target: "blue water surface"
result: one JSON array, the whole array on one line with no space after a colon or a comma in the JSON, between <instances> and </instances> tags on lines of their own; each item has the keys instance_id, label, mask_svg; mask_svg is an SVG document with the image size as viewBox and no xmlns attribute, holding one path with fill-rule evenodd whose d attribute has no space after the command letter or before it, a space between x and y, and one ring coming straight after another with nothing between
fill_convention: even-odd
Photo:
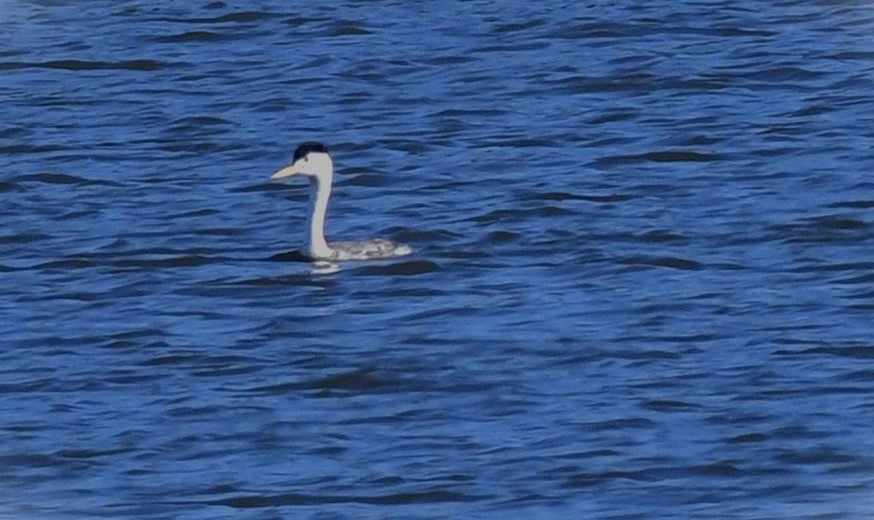
<instances>
[{"instance_id":1,"label":"blue water surface","mask_svg":"<svg viewBox=\"0 0 874 520\"><path fill-rule=\"evenodd\" d=\"M874 514L874 180L874 7L865 1L467 2L356 1L285 3L6 0L0 11L0 518L298 519L388 518L823 519L867 518ZM306 216L307 183L269 181L306 139L328 143L338 169L328 219L329 239L385 237L411 244L413 256L323 267L297 258Z\"/></svg>"}]
</instances>

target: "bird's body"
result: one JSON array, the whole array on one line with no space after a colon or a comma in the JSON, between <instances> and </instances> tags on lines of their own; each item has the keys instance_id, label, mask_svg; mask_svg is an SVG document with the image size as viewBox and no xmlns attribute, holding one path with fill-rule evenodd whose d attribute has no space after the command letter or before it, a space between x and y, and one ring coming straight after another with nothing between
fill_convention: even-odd
<instances>
[{"instance_id":1,"label":"bird's body","mask_svg":"<svg viewBox=\"0 0 874 520\"><path fill-rule=\"evenodd\" d=\"M278 171L270 178L278 179L300 174L308 177L310 182L310 193L305 246L303 253L312 259L335 261L377 259L406 255L412 252L409 246L384 239L376 239L327 243L324 233L325 219L332 186L333 172L333 162L328 150L322 143L307 142L300 145L295 151L292 165Z\"/></svg>"}]
</instances>

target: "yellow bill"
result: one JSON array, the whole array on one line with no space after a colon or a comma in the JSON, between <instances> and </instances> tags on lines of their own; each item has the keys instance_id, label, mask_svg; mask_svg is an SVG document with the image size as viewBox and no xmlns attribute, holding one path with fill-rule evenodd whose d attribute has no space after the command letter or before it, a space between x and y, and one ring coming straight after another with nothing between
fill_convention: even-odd
<instances>
[{"instance_id":1,"label":"yellow bill","mask_svg":"<svg viewBox=\"0 0 874 520\"><path fill-rule=\"evenodd\" d=\"M301 172L302 166L302 161L297 161L297 162L278 171L271 176L271 179L279 179L289 177L297 174Z\"/></svg>"}]
</instances>

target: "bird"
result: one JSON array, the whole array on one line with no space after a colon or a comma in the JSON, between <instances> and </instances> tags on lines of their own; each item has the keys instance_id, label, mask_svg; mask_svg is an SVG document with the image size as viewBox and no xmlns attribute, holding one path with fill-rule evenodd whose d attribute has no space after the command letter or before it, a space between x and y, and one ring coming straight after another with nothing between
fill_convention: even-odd
<instances>
[{"instance_id":1,"label":"bird","mask_svg":"<svg viewBox=\"0 0 874 520\"><path fill-rule=\"evenodd\" d=\"M281 179L297 175L303 175L309 178L310 188L305 246L302 253L313 260L324 261L336 261L382 259L412 254L412 249L407 245L380 238L354 241L343 241L328 243L325 238L324 230L327 208L332 189L333 169L333 160L327 147L319 142L310 141L300 144L295 150L292 164L279 170L272 175L271 179Z\"/></svg>"}]
</instances>

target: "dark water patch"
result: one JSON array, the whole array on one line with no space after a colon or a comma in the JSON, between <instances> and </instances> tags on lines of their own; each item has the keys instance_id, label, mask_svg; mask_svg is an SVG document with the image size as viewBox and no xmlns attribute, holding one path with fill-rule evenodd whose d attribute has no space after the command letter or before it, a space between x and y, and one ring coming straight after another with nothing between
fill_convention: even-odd
<instances>
[{"instance_id":1,"label":"dark water patch","mask_svg":"<svg viewBox=\"0 0 874 520\"><path fill-rule=\"evenodd\" d=\"M808 70L800 67L788 66L782 66L749 73L741 74L741 77L756 80L773 83L801 82L819 78L825 75L825 73Z\"/></svg>"},{"instance_id":2,"label":"dark water patch","mask_svg":"<svg viewBox=\"0 0 874 520\"><path fill-rule=\"evenodd\" d=\"M774 352L774 355L785 355L789 356L802 355L822 355L833 356L856 359L869 359L874 358L874 345L859 345L857 346L838 347L836 346L826 346L816 347L795 351L790 351L781 349Z\"/></svg>"},{"instance_id":3,"label":"dark water patch","mask_svg":"<svg viewBox=\"0 0 874 520\"><path fill-rule=\"evenodd\" d=\"M720 155L688 151L668 150L640 154L626 155L617 155L601 157L593 162L592 165L598 167L605 167L634 164L648 162L662 163L687 162L701 162L703 163L717 161L721 159Z\"/></svg>"},{"instance_id":4,"label":"dark water patch","mask_svg":"<svg viewBox=\"0 0 874 520\"><path fill-rule=\"evenodd\" d=\"M826 438L830 435L826 432L818 431L803 425L799 425L795 425L787 426L774 429L771 433L772 438L784 440L805 439L814 440L818 440Z\"/></svg>"},{"instance_id":5,"label":"dark water patch","mask_svg":"<svg viewBox=\"0 0 874 520\"><path fill-rule=\"evenodd\" d=\"M874 61L874 51L859 51L855 50L853 51L848 51L836 52L825 57L825 58L841 61Z\"/></svg>"},{"instance_id":6,"label":"dark water patch","mask_svg":"<svg viewBox=\"0 0 874 520\"><path fill-rule=\"evenodd\" d=\"M859 386L837 385L826 385L818 387L818 392L822 395L870 395L871 391L863 385Z\"/></svg>"},{"instance_id":7,"label":"dark water patch","mask_svg":"<svg viewBox=\"0 0 874 520\"><path fill-rule=\"evenodd\" d=\"M511 242L518 240L521 236L521 234L507 231L494 231L485 236L484 242L487 244L499 244Z\"/></svg>"},{"instance_id":8,"label":"dark water patch","mask_svg":"<svg viewBox=\"0 0 874 520\"><path fill-rule=\"evenodd\" d=\"M874 380L874 369L865 369L861 370L856 370L849 373L843 374L834 378L842 381L853 381L868 382Z\"/></svg>"},{"instance_id":9,"label":"dark water patch","mask_svg":"<svg viewBox=\"0 0 874 520\"><path fill-rule=\"evenodd\" d=\"M100 214L100 211L96 209L90 210L76 210L68 212L63 213L57 218L67 221L73 220L81 218L94 216Z\"/></svg>"},{"instance_id":10,"label":"dark water patch","mask_svg":"<svg viewBox=\"0 0 874 520\"><path fill-rule=\"evenodd\" d=\"M704 35L712 33L725 37L736 37L747 38L754 37L758 39L768 39L778 35L778 32L764 29L757 29L733 26L720 26L709 29L702 29L700 34Z\"/></svg>"},{"instance_id":11,"label":"dark water patch","mask_svg":"<svg viewBox=\"0 0 874 520\"><path fill-rule=\"evenodd\" d=\"M650 152L637 156L640 160L655 162L709 162L719 160L721 156L710 154L687 151L679 151L669 150L667 151Z\"/></svg>"},{"instance_id":12,"label":"dark water patch","mask_svg":"<svg viewBox=\"0 0 874 520\"><path fill-rule=\"evenodd\" d=\"M233 126L231 122L218 117L201 115L197 116L184 117L175 121L163 130L168 134L178 134L172 138L179 138L179 136L184 136L189 139L195 137L216 136L231 130Z\"/></svg>"},{"instance_id":13,"label":"dark water patch","mask_svg":"<svg viewBox=\"0 0 874 520\"><path fill-rule=\"evenodd\" d=\"M290 26L295 28L304 26L312 22L322 21L323 19L319 18L299 16L294 16L283 19L283 24Z\"/></svg>"},{"instance_id":14,"label":"dark water patch","mask_svg":"<svg viewBox=\"0 0 874 520\"><path fill-rule=\"evenodd\" d=\"M277 495L248 495L202 503L208 505L221 505L237 509L270 508L285 506L312 506L347 503L352 503L374 505L408 505L442 503L440 502L457 503L483 500L489 497L471 495L445 490L435 490L423 492L413 492L384 495L363 496L347 495L309 495L293 493L288 493Z\"/></svg>"},{"instance_id":15,"label":"dark water patch","mask_svg":"<svg viewBox=\"0 0 874 520\"><path fill-rule=\"evenodd\" d=\"M528 43L504 44L487 45L470 49L468 52L475 53L482 53L486 54L495 53L509 53L541 50L549 47L550 42L546 41L532 41Z\"/></svg>"},{"instance_id":16,"label":"dark water patch","mask_svg":"<svg viewBox=\"0 0 874 520\"><path fill-rule=\"evenodd\" d=\"M246 391L250 393L273 395L280 395L286 393L292 393L304 390L316 390L322 392L342 391L358 393L367 392L385 392L398 390L404 386L403 382L384 378L374 375L372 370L366 369L358 369L320 378L267 385L251 388Z\"/></svg>"},{"instance_id":17,"label":"dark water patch","mask_svg":"<svg viewBox=\"0 0 874 520\"><path fill-rule=\"evenodd\" d=\"M111 261L112 267L130 269L128 268L143 269L158 269L182 267L194 267L229 261L225 258L215 257L208 257L197 254L189 254L165 258L124 258Z\"/></svg>"},{"instance_id":18,"label":"dark water patch","mask_svg":"<svg viewBox=\"0 0 874 520\"><path fill-rule=\"evenodd\" d=\"M112 185L119 186L119 184L110 181L90 179L74 175L59 173L40 173L38 174L28 174L15 177L15 181L19 183L32 182L47 184L62 185Z\"/></svg>"},{"instance_id":19,"label":"dark water patch","mask_svg":"<svg viewBox=\"0 0 874 520\"><path fill-rule=\"evenodd\" d=\"M157 373L143 373L125 369L127 370L112 370L109 374L105 375L103 381L109 385L128 386L139 386L164 379L167 376Z\"/></svg>"},{"instance_id":20,"label":"dark water patch","mask_svg":"<svg viewBox=\"0 0 874 520\"><path fill-rule=\"evenodd\" d=\"M615 111L607 112L594 117L586 122L588 122L588 124L597 125L608 123L626 121L631 120L639 116L639 112L635 110L619 110Z\"/></svg>"},{"instance_id":21,"label":"dark water patch","mask_svg":"<svg viewBox=\"0 0 874 520\"><path fill-rule=\"evenodd\" d=\"M150 256L162 256L166 257L183 256L187 254L206 255L226 252L225 248L217 244L213 247L199 247L192 245L189 247L127 247L129 242L139 236L159 236L163 232L158 230L155 234L147 233L138 234L133 232L125 235L122 242L115 243L109 248L110 252L90 254L92 258L107 262L118 260L120 255L149 257ZM123 251L115 251L118 246L124 247ZM121 258L125 260L128 258Z\"/></svg>"},{"instance_id":22,"label":"dark water patch","mask_svg":"<svg viewBox=\"0 0 874 520\"><path fill-rule=\"evenodd\" d=\"M694 136L689 136L678 139L670 140L671 143L681 147L705 147L715 145L723 142L726 140L722 137L703 135L692 135Z\"/></svg>"},{"instance_id":23,"label":"dark water patch","mask_svg":"<svg viewBox=\"0 0 874 520\"><path fill-rule=\"evenodd\" d=\"M585 195L562 192L548 192L535 194L533 198L537 200L563 201L566 200L579 200L583 201L607 204L631 200L638 197L634 195L617 194L601 195Z\"/></svg>"},{"instance_id":24,"label":"dark water patch","mask_svg":"<svg viewBox=\"0 0 874 520\"><path fill-rule=\"evenodd\" d=\"M782 463L796 465L796 464L807 465L838 464L842 464L858 462L858 456L843 453L825 446L802 451L786 451L775 456L776 460Z\"/></svg>"},{"instance_id":25,"label":"dark water patch","mask_svg":"<svg viewBox=\"0 0 874 520\"><path fill-rule=\"evenodd\" d=\"M299 251L290 251L286 252L278 253L268 257L266 261L279 262L313 263L313 260Z\"/></svg>"},{"instance_id":26,"label":"dark water patch","mask_svg":"<svg viewBox=\"0 0 874 520\"><path fill-rule=\"evenodd\" d=\"M444 229L426 229L422 230L410 229L390 229L385 232L396 238L400 241L406 243L446 242L463 238L463 235Z\"/></svg>"},{"instance_id":27,"label":"dark water patch","mask_svg":"<svg viewBox=\"0 0 874 520\"><path fill-rule=\"evenodd\" d=\"M32 68L40 68L73 71L104 70L155 71L171 66L170 64L149 59L139 59L116 62L96 61L74 60L56 60L44 62L0 62L0 70L10 70Z\"/></svg>"},{"instance_id":28,"label":"dark water patch","mask_svg":"<svg viewBox=\"0 0 874 520\"><path fill-rule=\"evenodd\" d=\"M476 144L475 146L480 148L497 147L524 148L555 148L559 146L556 142L550 139L516 136L509 137L492 137Z\"/></svg>"},{"instance_id":29,"label":"dark water patch","mask_svg":"<svg viewBox=\"0 0 874 520\"><path fill-rule=\"evenodd\" d=\"M259 11L243 11L226 14L212 19L206 23L248 23L257 22L272 17L270 13Z\"/></svg>"},{"instance_id":30,"label":"dark water patch","mask_svg":"<svg viewBox=\"0 0 874 520\"><path fill-rule=\"evenodd\" d=\"M207 417L216 415L222 411L221 407L214 405L205 405L203 406L190 406L168 407L167 412L168 417L187 418Z\"/></svg>"},{"instance_id":31,"label":"dark water patch","mask_svg":"<svg viewBox=\"0 0 874 520\"><path fill-rule=\"evenodd\" d=\"M714 270L729 271L740 271L749 270L751 266L742 264L727 262L713 262L707 264L709 268Z\"/></svg>"},{"instance_id":32,"label":"dark water patch","mask_svg":"<svg viewBox=\"0 0 874 520\"><path fill-rule=\"evenodd\" d=\"M506 114L506 109L488 108L452 108L441 110L430 115L432 117L455 118L478 117L496 117Z\"/></svg>"},{"instance_id":33,"label":"dark water patch","mask_svg":"<svg viewBox=\"0 0 874 520\"><path fill-rule=\"evenodd\" d=\"M209 31L202 31L191 31L169 36L164 36L155 38L155 41L162 43L176 43L199 42L207 42L220 41L229 39L228 36Z\"/></svg>"},{"instance_id":34,"label":"dark water patch","mask_svg":"<svg viewBox=\"0 0 874 520\"><path fill-rule=\"evenodd\" d=\"M12 383L0 383L0 394L23 393L38 392L50 388L52 381L47 379L39 379L35 380L23 380Z\"/></svg>"},{"instance_id":35,"label":"dark water patch","mask_svg":"<svg viewBox=\"0 0 874 520\"><path fill-rule=\"evenodd\" d=\"M575 213L570 210L553 206L545 206L526 210L518 210L502 209L494 210L482 215L471 217L466 220L475 222L481 224L490 224L500 222L506 220L516 220L531 217L557 217L570 215Z\"/></svg>"},{"instance_id":36,"label":"dark water patch","mask_svg":"<svg viewBox=\"0 0 874 520\"><path fill-rule=\"evenodd\" d=\"M391 185L391 178L387 176L374 173L363 173L349 177L338 183L338 186L342 186L347 185L352 186L379 187Z\"/></svg>"},{"instance_id":37,"label":"dark water patch","mask_svg":"<svg viewBox=\"0 0 874 520\"><path fill-rule=\"evenodd\" d=\"M700 405L683 401L673 400L660 400L646 400L641 403L641 407L658 412L685 412L694 411L700 409Z\"/></svg>"},{"instance_id":38,"label":"dark water patch","mask_svg":"<svg viewBox=\"0 0 874 520\"><path fill-rule=\"evenodd\" d=\"M20 187L17 183L0 181L0 193L7 191L11 191L19 188Z\"/></svg>"},{"instance_id":39,"label":"dark water patch","mask_svg":"<svg viewBox=\"0 0 874 520\"><path fill-rule=\"evenodd\" d=\"M671 243L678 244L688 242L688 237L668 231L660 230L652 230L639 236L643 241L657 243Z\"/></svg>"},{"instance_id":40,"label":"dark water patch","mask_svg":"<svg viewBox=\"0 0 874 520\"><path fill-rule=\"evenodd\" d=\"M7 155L20 154L34 154L54 152L68 150L66 147L58 145L42 145L20 144L12 145L0 146L0 155L9 154Z\"/></svg>"},{"instance_id":41,"label":"dark water patch","mask_svg":"<svg viewBox=\"0 0 874 520\"><path fill-rule=\"evenodd\" d=\"M11 432L19 434L27 434L43 430L55 431L60 429L57 425L40 420L26 420L11 420L7 423L3 423L0 427L3 431Z\"/></svg>"},{"instance_id":42,"label":"dark water patch","mask_svg":"<svg viewBox=\"0 0 874 520\"><path fill-rule=\"evenodd\" d=\"M109 458L121 454L130 453L133 449L111 449L103 450L81 449L62 449L53 453L52 457L60 460L75 461L91 461L95 459Z\"/></svg>"},{"instance_id":43,"label":"dark water patch","mask_svg":"<svg viewBox=\"0 0 874 520\"><path fill-rule=\"evenodd\" d=\"M248 186L230 188L228 192L235 193L246 193L269 192L279 192L296 191L295 184L266 181ZM264 178L269 178L269 173L267 173Z\"/></svg>"},{"instance_id":44,"label":"dark water patch","mask_svg":"<svg viewBox=\"0 0 874 520\"><path fill-rule=\"evenodd\" d=\"M630 429L648 429L656 426L655 422L649 419L639 417L635 418L613 419L592 424L589 427L596 431L618 431Z\"/></svg>"},{"instance_id":45,"label":"dark water patch","mask_svg":"<svg viewBox=\"0 0 874 520\"><path fill-rule=\"evenodd\" d=\"M568 478L565 483L565 486L571 488L586 488L608 484L614 481L619 481L626 480L634 482L649 482L657 480L657 478L645 470L637 471L623 471L617 470L615 471L593 472L579 473Z\"/></svg>"},{"instance_id":46,"label":"dark water patch","mask_svg":"<svg viewBox=\"0 0 874 520\"><path fill-rule=\"evenodd\" d=\"M370 35L372 32L364 27L358 22L347 20L339 20L332 23L327 31L327 35L331 37L354 36Z\"/></svg>"},{"instance_id":47,"label":"dark water patch","mask_svg":"<svg viewBox=\"0 0 874 520\"><path fill-rule=\"evenodd\" d=\"M447 307L449 306L438 309L413 312L403 316L403 321L408 322L414 322L425 321L443 317L459 316L465 313L464 309L456 307Z\"/></svg>"},{"instance_id":48,"label":"dark water patch","mask_svg":"<svg viewBox=\"0 0 874 520\"><path fill-rule=\"evenodd\" d=\"M439 288L421 287L416 288L400 289L396 289L391 292L398 297L407 297L422 298L427 297L442 296L447 293Z\"/></svg>"},{"instance_id":49,"label":"dark water patch","mask_svg":"<svg viewBox=\"0 0 874 520\"><path fill-rule=\"evenodd\" d=\"M797 273L826 272L855 272L868 273L871 267L871 263L861 262L838 262L832 261L819 263L815 262L790 269L789 272Z\"/></svg>"},{"instance_id":50,"label":"dark water patch","mask_svg":"<svg viewBox=\"0 0 874 520\"><path fill-rule=\"evenodd\" d=\"M681 270L699 270L703 268L703 265L696 261L677 257L665 256L667 257L637 255L620 259L619 263L626 265L639 265L660 267L664 267Z\"/></svg>"},{"instance_id":51,"label":"dark water patch","mask_svg":"<svg viewBox=\"0 0 874 520\"><path fill-rule=\"evenodd\" d=\"M430 273L440 269L440 265L432 261L422 260L411 260L402 262L385 265L375 265L358 268L355 272L363 275L374 276L410 276Z\"/></svg>"},{"instance_id":52,"label":"dark water patch","mask_svg":"<svg viewBox=\"0 0 874 520\"><path fill-rule=\"evenodd\" d=\"M591 77L577 74L546 82L544 86L536 90L548 89L551 94L558 95L574 95L607 93L620 91L637 92L644 92L648 93L656 89L662 89L666 86L659 82L657 77L651 74L643 72L635 72L616 77Z\"/></svg>"},{"instance_id":53,"label":"dark water patch","mask_svg":"<svg viewBox=\"0 0 874 520\"><path fill-rule=\"evenodd\" d=\"M432 144L416 139L390 139L379 141L379 144L390 150L393 150L415 155L419 155L425 153L431 149Z\"/></svg>"},{"instance_id":54,"label":"dark water patch","mask_svg":"<svg viewBox=\"0 0 874 520\"><path fill-rule=\"evenodd\" d=\"M218 142L202 140L192 140L184 142L166 142L159 144L158 149L168 152L196 154L215 153L222 151L222 146Z\"/></svg>"},{"instance_id":55,"label":"dark water patch","mask_svg":"<svg viewBox=\"0 0 874 520\"><path fill-rule=\"evenodd\" d=\"M592 450L588 450L576 452L565 453L560 456L560 460L583 459L589 459L609 457L614 457L620 455L619 451L612 449L594 449Z\"/></svg>"},{"instance_id":56,"label":"dark water patch","mask_svg":"<svg viewBox=\"0 0 874 520\"><path fill-rule=\"evenodd\" d=\"M829 113L836 111L835 107L826 105L813 105L794 111L786 116L790 117L807 119L811 117Z\"/></svg>"},{"instance_id":57,"label":"dark water patch","mask_svg":"<svg viewBox=\"0 0 874 520\"><path fill-rule=\"evenodd\" d=\"M681 478L724 477L739 476L742 472L733 461L721 461L708 464L693 464L688 466L658 467L647 468L640 471L650 477L653 481L662 480L669 480Z\"/></svg>"},{"instance_id":58,"label":"dark water patch","mask_svg":"<svg viewBox=\"0 0 874 520\"><path fill-rule=\"evenodd\" d=\"M33 131L34 130L18 126L11 126L7 128L0 129L0 139L18 139L33 135Z\"/></svg>"},{"instance_id":59,"label":"dark water patch","mask_svg":"<svg viewBox=\"0 0 874 520\"><path fill-rule=\"evenodd\" d=\"M0 49L0 57L20 56L26 54L26 52L22 50L18 49Z\"/></svg>"},{"instance_id":60,"label":"dark water patch","mask_svg":"<svg viewBox=\"0 0 874 520\"><path fill-rule=\"evenodd\" d=\"M760 433L748 433L735 436L728 438L725 442L729 444L740 444L759 443L768 441L771 438L768 435Z\"/></svg>"},{"instance_id":61,"label":"dark water patch","mask_svg":"<svg viewBox=\"0 0 874 520\"><path fill-rule=\"evenodd\" d=\"M770 230L775 232L787 243L810 243L850 241L865 237L869 233L859 233L868 231L871 227L868 223L857 219L849 218L839 215L829 215L820 217L806 218L790 223L771 226Z\"/></svg>"},{"instance_id":62,"label":"dark water patch","mask_svg":"<svg viewBox=\"0 0 874 520\"><path fill-rule=\"evenodd\" d=\"M200 377L219 377L225 375L237 375L260 371L264 366L269 365L271 361L250 356L234 355L215 355L213 356L207 356L197 361L197 366L202 369L191 373L195 376ZM220 319L220 316L215 316L214 319Z\"/></svg>"},{"instance_id":63,"label":"dark water patch","mask_svg":"<svg viewBox=\"0 0 874 520\"><path fill-rule=\"evenodd\" d=\"M605 39L620 38L624 35L630 34L631 26L623 23L617 23L599 20L599 21L584 22L566 26L559 28L553 32L552 36L556 38L573 40L596 39Z\"/></svg>"},{"instance_id":64,"label":"dark water patch","mask_svg":"<svg viewBox=\"0 0 874 520\"><path fill-rule=\"evenodd\" d=\"M218 209L212 208L202 208L200 209L192 210L168 215L168 218L172 220L188 218L206 217L216 215L221 213Z\"/></svg>"},{"instance_id":65,"label":"dark water patch","mask_svg":"<svg viewBox=\"0 0 874 520\"><path fill-rule=\"evenodd\" d=\"M6 467L15 468L43 468L57 466L63 462L54 457L37 453L20 453L22 454L0 455L0 464Z\"/></svg>"},{"instance_id":66,"label":"dark water patch","mask_svg":"<svg viewBox=\"0 0 874 520\"><path fill-rule=\"evenodd\" d=\"M828 205L828 207L837 208L862 209L867 209L874 208L874 200L851 200L845 201L832 203Z\"/></svg>"},{"instance_id":67,"label":"dark water patch","mask_svg":"<svg viewBox=\"0 0 874 520\"><path fill-rule=\"evenodd\" d=\"M821 229L830 230L853 230L866 229L870 226L865 222L856 219L835 217L825 217L814 220L812 223Z\"/></svg>"},{"instance_id":68,"label":"dark water patch","mask_svg":"<svg viewBox=\"0 0 874 520\"><path fill-rule=\"evenodd\" d=\"M359 106L360 104L368 102L372 100L372 95L367 93L361 92L355 92L343 95L342 99L338 100L336 104L343 105L350 105Z\"/></svg>"},{"instance_id":69,"label":"dark water patch","mask_svg":"<svg viewBox=\"0 0 874 520\"><path fill-rule=\"evenodd\" d=\"M200 228L193 231L198 235L203 236L230 237L239 236L247 234L247 231L239 228L232 227L230 228Z\"/></svg>"},{"instance_id":70,"label":"dark water patch","mask_svg":"<svg viewBox=\"0 0 874 520\"><path fill-rule=\"evenodd\" d=\"M217 286L216 294L223 295L228 294L227 287L236 288L239 294L239 287L271 287L275 286L282 287L316 287L322 289L331 288L331 282L329 278L323 277L314 278L310 273L303 274L297 273L279 276L271 276L241 279L241 280L228 281L225 286ZM306 262L312 264L314 268L313 270L317 272L320 264L307 257ZM325 274L331 274L329 269ZM202 287L199 291L205 291Z\"/></svg>"},{"instance_id":71,"label":"dark water patch","mask_svg":"<svg viewBox=\"0 0 874 520\"><path fill-rule=\"evenodd\" d=\"M164 337L166 334L162 329L146 327L137 329L125 330L110 334L109 339L117 341L124 340L138 340L143 338Z\"/></svg>"},{"instance_id":72,"label":"dark water patch","mask_svg":"<svg viewBox=\"0 0 874 520\"><path fill-rule=\"evenodd\" d=\"M678 359L681 357L679 353L659 350L645 350L638 352L633 352L617 354L615 357L635 361L656 361ZM695 335L691 337L671 337L667 338L661 337L653 338L654 341L673 343L697 343L714 339L705 335ZM640 338L642 341L646 338Z\"/></svg>"},{"instance_id":73,"label":"dark water patch","mask_svg":"<svg viewBox=\"0 0 874 520\"><path fill-rule=\"evenodd\" d=\"M73 257L65 259L51 261L39 264L33 268L38 269L76 269L89 268L94 266L94 263L90 260L86 258Z\"/></svg>"},{"instance_id":74,"label":"dark water patch","mask_svg":"<svg viewBox=\"0 0 874 520\"><path fill-rule=\"evenodd\" d=\"M462 64L477 61L477 58L469 56L459 55L443 55L441 56L432 57L423 61L424 64L435 66L449 66Z\"/></svg>"},{"instance_id":75,"label":"dark water patch","mask_svg":"<svg viewBox=\"0 0 874 520\"><path fill-rule=\"evenodd\" d=\"M652 88L662 90L670 90L682 94L683 92L694 91L701 93L712 92L718 92L728 87L729 81L724 78L697 78L691 79L669 78L655 83ZM662 123L669 123L667 120Z\"/></svg>"},{"instance_id":76,"label":"dark water patch","mask_svg":"<svg viewBox=\"0 0 874 520\"><path fill-rule=\"evenodd\" d=\"M189 17L171 18L165 17L152 19L155 21L167 23L186 24L191 24L195 25L208 24L249 23L258 22L275 16L269 12L261 11L239 11L215 17ZM225 5L220 7L207 7L211 9L216 9L225 7Z\"/></svg>"},{"instance_id":77,"label":"dark water patch","mask_svg":"<svg viewBox=\"0 0 874 520\"><path fill-rule=\"evenodd\" d=\"M171 124L170 129L173 130L181 128L187 129L190 128L198 128L212 126L218 126L231 124L231 122L220 117L205 115L199 115L195 116L187 116L176 120Z\"/></svg>"},{"instance_id":78,"label":"dark water patch","mask_svg":"<svg viewBox=\"0 0 874 520\"><path fill-rule=\"evenodd\" d=\"M173 141L191 143L196 147L207 147L219 150L219 144L212 142L233 129L233 125L229 121L216 117L200 116L179 119L163 130L168 138L157 143L158 147L163 149L172 148L180 150L187 149ZM224 151L233 149L225 146ZM168 147L167 142L173 143Z\"/></svg>"},{"instance_id":79,"label":"dark water patch","mask_svg":"<svg viewBox=\"0 0 874 520\"><path fill-rule=\"evenodd\" d=\"M494 27L493 31L497 34L513 33L526 31L533 28L543 26L547 21L539 17L522 22L513 22L500 24Z\"/></svg>"},{"instance_id":80,"label":"dark water patch","mask_svg":"<svg viewBox=\"0 0 874 520\"><path fill-rule=\"evenodd\" d=\"M189 365L201 359L201 353L191 352L193 353L162 355L150 358L141 362L141 366L155 366L178 365Z\"/></svg>"}]
</instances>

